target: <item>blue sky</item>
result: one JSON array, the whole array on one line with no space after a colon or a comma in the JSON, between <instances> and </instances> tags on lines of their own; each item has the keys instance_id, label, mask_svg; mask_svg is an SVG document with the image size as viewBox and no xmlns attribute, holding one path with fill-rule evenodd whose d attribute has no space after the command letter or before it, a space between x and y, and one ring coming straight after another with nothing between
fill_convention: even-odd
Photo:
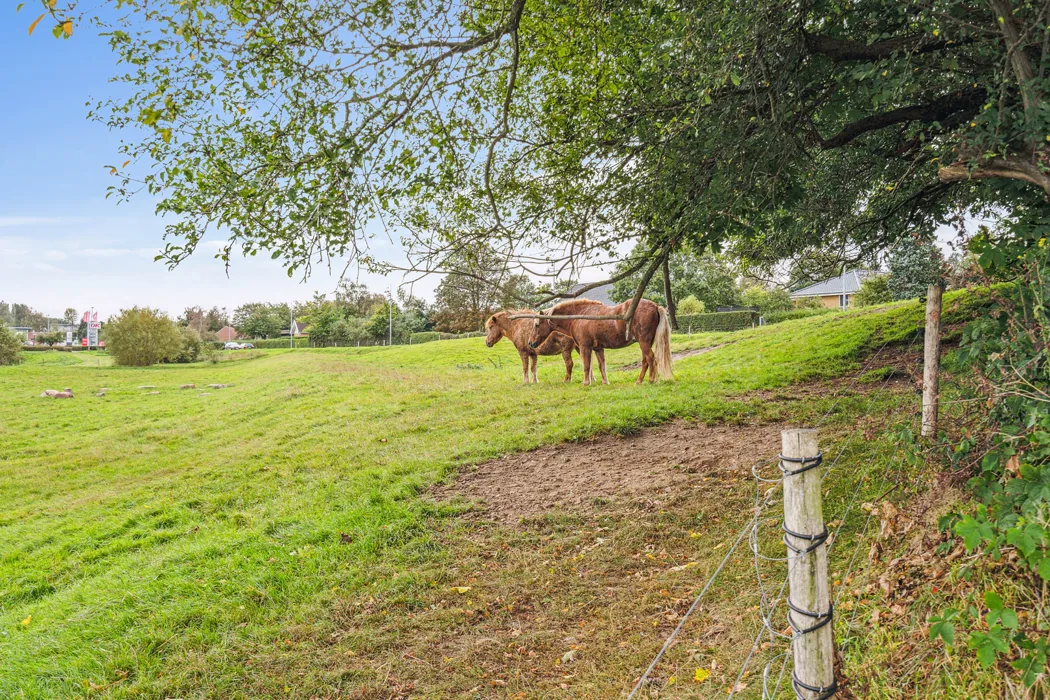
<instances>
[{"instance_id":1,"label":"blue sky","mask_svg":"<svg viewBox=\"0 0 1050 700\"><path fill-rule=\"evenodd\" d=\"M108 78L116 72L115 58L103 41L85 28L66 41L54 40L44 21L30 38L26 30L36 15L32 2L16 15L13 4L6 4L0 24L0 148L0 300L25 303L57 317L67 307L100 309L103 318L133 304L155 306L175 316L188 305L233 307L248 301L285 301L310 298L314 291L332 292L343 266L334 267L335 277L320 269L304 284L288 278L284 270L267 256L234 260L228 279L222 262L212 258L220 240L208 242L174 272L152 260L162 245L163 221L153 215L154 202L145 195L128 205L104 199L106 187L115 182L103 165L119 162L119 135L88 119L85 102L112 94ZM390 283L379 276L361 274L360 279L378 291ZM438 280L431 278L415 286L416 293L429 298ZM386 244L386 255L396 255L396 249ZM357 277L355 267L347 275Z\"/></svg>"}]
</instances>

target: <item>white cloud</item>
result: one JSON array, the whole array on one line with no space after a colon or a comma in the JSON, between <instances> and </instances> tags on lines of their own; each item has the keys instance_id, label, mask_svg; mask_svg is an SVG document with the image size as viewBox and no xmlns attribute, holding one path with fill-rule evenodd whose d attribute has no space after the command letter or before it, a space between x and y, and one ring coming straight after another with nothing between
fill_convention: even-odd
<instances>
[{"instance_id":1,"label":"white cloud","mask_svg":"<svg viewBox=\"0 0 1050 700\"><path fill-rule=\"evenodd\" d=\"M48 260L53 260L58 261L65 260L69 257L65 252L61 251L53 250L44 253L44 258Z\"/></svg>"},{"instance_id":2,"label":"white cloud","mask_svg":"<svg viewBox=\"0 0 1050 700\"><path fill-rule=\"evenodd\" d=\"M30 265L32 269L43 272L61 272L62 269L48 263L38 262L34 262Z\"/></svg>"},{"instance_id":3,"label":"white cloud","mask_svg":"<svg viewBox=\"0 0 1050 700\"><path fill-rule=\"evenodd\" d=\"M70 224L84 222L84 217L70 217L66 216L52 217L30 216L0 216L0 228L31 226L41 226Z\"/></svg>"},{"instance_id":4,"label":"white cloud","mask_svg":"<svg viewBox=\"0 0 1050 700\"><path fill-rule=\"evenodd\" d=\"M74 252L75 255L85 257L106 258L122 256L134 252L130 249L124 248L86 248Z\"/></svg>"}]
</instances>

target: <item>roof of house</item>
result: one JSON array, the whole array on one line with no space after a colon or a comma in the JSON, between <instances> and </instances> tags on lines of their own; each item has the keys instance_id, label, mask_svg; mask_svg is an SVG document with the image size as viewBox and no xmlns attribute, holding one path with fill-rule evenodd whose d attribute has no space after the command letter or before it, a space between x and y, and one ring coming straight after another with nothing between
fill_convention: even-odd
<instances>
[{"instance_id":1,"label":"roof of house","mask_svg":"<svg viewBox=\"0 0 1050 700\"><path fill-rule=\"evenodd\" d=\"M225 326L216 333L221 339L226 340L231 340L234 338L238 337L239 333L233 327L229 326Z\"/></svg>"},{"instance_id":2,"label":"roof of house","mask_svg":"<svg viewBox=\"0 0 1050 700\"><path fill-rule=\"evenodd\" d=\"M843 294L854 294L859 290L864 279L875 274L869 270L856 269L847 270L844 274L801 288L790 293L791 298L819 296L829 296Z\"/></svg>"},{"instance_id":3,"label":"roof of house","mask_svg":"<svg viewBox=\"0 0 1050 700\"><path fill-rule=\"evenodd\" d=\"M301 335L305 333L306 328L307 324L303 322L297 320L292 323L292 331L293 335ZM287 336L289 333L289 329L283 329L280 334Z\"/></svg>"},{"instance_id":4,"label":"roof of house","mask_svg":"<svg viewBox=\"0 0 1050 700\"><path fill-rule=\"evenodd\" d=\"M585 291L582 297L603 303L611 306L617 303L611 299L610 295L612 288L612 284L607 284ZM586 286L588 283L580 283L571 286L568 292L574 293Z\"/></svg>"}]
</instances>

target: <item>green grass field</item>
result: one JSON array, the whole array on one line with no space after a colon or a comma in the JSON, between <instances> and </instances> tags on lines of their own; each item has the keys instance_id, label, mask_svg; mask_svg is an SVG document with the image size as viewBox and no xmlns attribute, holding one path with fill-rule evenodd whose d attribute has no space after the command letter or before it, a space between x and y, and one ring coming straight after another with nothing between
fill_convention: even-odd
<instances>
[{"instance_id":1,"label":"green grass field","mask_svg":"<svg viewBox=\"0 0 1050 700\"><path fill-rule=\"evenodd\" d=\"M520 531L460 517L465 506L434 503L425 490L460 467L504 454L605 432L624 434L680 416L711 423L788 420L807 425L831 407L830 439L841 440L873 404L861 395L776 403L751 393L852 372L882 342L911 342L922 320L916 303L848 314L824 316L731 334L675 336L674 351L727 344L677 363L675 383L634 386L635 372L611 371L612 385L585 387L560 383L560 358L543 358L540 385L521 386L519 359L506 341L489 351L480 338L391 348L272 351L251 359L141 369L113 367L95 354L27 353L23 366L0 368L0 697L515 697L614 697L625 694L669 627L640 621L647 633L624 650L617 620L608 619L588 658L607 660L573 676L495 681L491 671L453 654L413 666L403 650L426 648L430 640L468 633L473 618L423 618L448 600L450 586L470 585L473 605L483 605L487 576L464 585L462 567L488 567L485 551L505 551L492 571L486 620L496 612L500 586L517 587L548 569L569 576L562 593L550 593L550 606L573 607L558 595L591 595L568 570L545 562L592 528L571 518ZM725 512L691 541L693 502L660 517L641 519L699 560L696 576L675 579L684 597L699 589L720 544L745 521L744 511ZM856 488L874 490L860 470L846 468L827 498L834 509ZM633 591L626 582L616 600L639 600L669 586L654 580ZM626 514L617 526L624 547L642 534ZM78 398L65 401L38 398L42 390L72 386ZM636 347L608 353L610 367L638 361ZM692 697L707 687L668 686L668 697ZM859 457L886 447L876 439L853 447ZM903 399L887 396L878 406L889 411ZM205 388L210 382L235 385L219 391ZM458 657L445 669L427 665Z\"/></svg>"}]
</instances>

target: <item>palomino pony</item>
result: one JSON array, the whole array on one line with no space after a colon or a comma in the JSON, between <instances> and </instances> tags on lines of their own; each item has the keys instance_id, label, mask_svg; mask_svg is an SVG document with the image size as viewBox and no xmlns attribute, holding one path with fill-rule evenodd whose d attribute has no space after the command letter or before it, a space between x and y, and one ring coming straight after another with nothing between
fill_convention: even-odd
<instances>
[{"instance_id":1,"label":"palomino pony","mask_svg":"<svg viewBox=\"0 0 1050 700\"><path fill-rule=\"evenodd\" d=\"M596 353L604 384L608 384L603 350L625 347L637 341L642 353L641 372L636 383L641 383L649 370L651 383L658 375L661 380L673 380L670 346L670 329L666 310L649 300L641 299L629 325L624 320L580 319L558 319L545 316L612 316L625 314L630 305L630 301L611 307L588 299L575 299L559 303L534 320L528 344L536 349L553 335L561 334L572 338L579 350L584 366L584 386L594 380L591 368L591 352Z\"/></svg>"},{"instance_id":2,"label":"palomino pony","mask_svg":"<svg viewBox=\"0 0 1050 700\"><path fill-rule=\"evenodd\" d=\"M492 316L486 321L486 345L491 348L503 337L508 338L517 348L522 361L524 383L529 384L529 371L531 362L532 383L538 383L537 372L537 355L562 355L565 363L565 381L570 382L573 368L572 352L575 346L571 337L559 334L550 337L533 349L529 344L529 334L531 330L531 319L509 319L509 314L532 314L529 310L500 311Z\"/></svg>"}]
</instances>

